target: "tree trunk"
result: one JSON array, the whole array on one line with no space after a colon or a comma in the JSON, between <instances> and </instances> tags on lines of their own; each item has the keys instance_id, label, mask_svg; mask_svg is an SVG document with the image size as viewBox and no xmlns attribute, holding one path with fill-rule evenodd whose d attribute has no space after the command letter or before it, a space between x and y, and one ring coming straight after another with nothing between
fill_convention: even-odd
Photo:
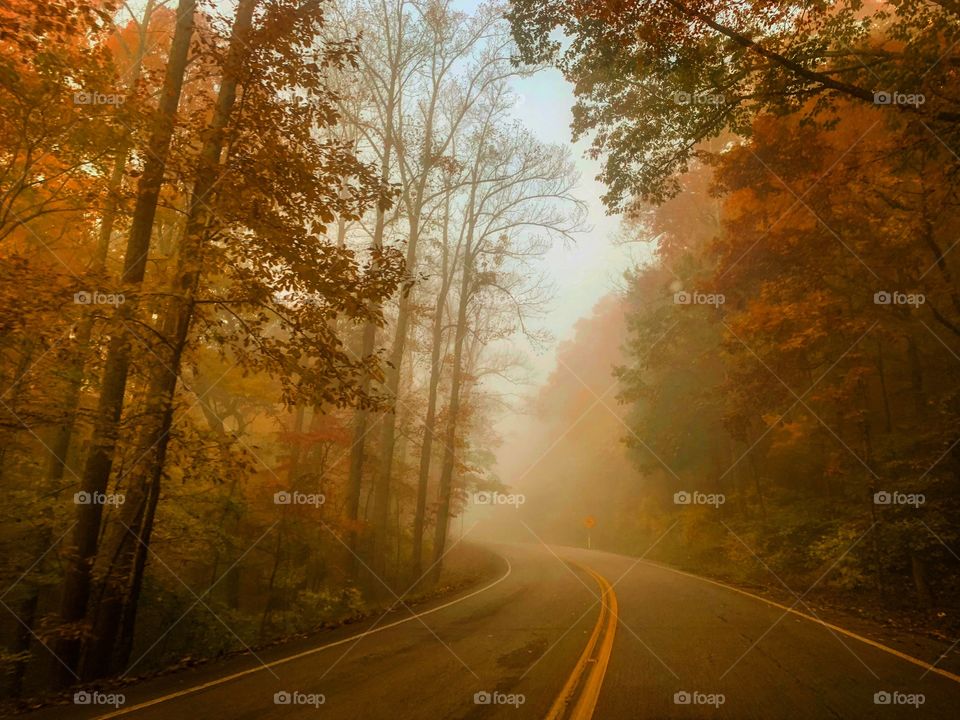
<instances>
[{"instance_id":1,"label":"tree trunk","mask_svg":"<svg viewBox=\"0 0 960 720\"><path fill-rule=\"evenodd\" d=\"M915 418L918 420L922 419L925 411L925 402L923 386L923 373L917 344L912 334L909 334L906 339L907 345L907 354L910 378L910 386L914 409Z\"/></svg>"},{"instance_id":2,"label":"tree trunk","mask_svg":"<svg viewBox=\"0 0 960 720\"><path fill-rule=\"evenodd\" d=\"M137 546L129 592L125 600L120 623L120 629L117 645L115 668L128 668L135 635L136 620L144 575L149 554L150 541L157 506L160 494L159 476L151 485L142 526L140 530L140 541Z\"/></svg>"},{"instance_id":3,"label":"tree trunk","mask_svg":"<svg viewBox=\"0 0 960 720\"><path fill-rule=\"evenodd\" d=\"M441 274L442 284L434 309L431 343L431 366L428 389L427 408L424 423L424 434L420 456L416 504L412 543L412 570L413 582L418 582L422 575L422 544L425 525L426 506L434 436L438 390L441 374L441 359L443 315L451 282L452 271L450 267L449 246L450 197L448 192L445 199L444 220L442 244L443 250Z\"/></svg>"},{"instance_id":4,"label":"tree trunk","mask_svg":"<svg viewBox=\"0 0 960 720\"><path fill-rule=\"evenodd\" d=\"M117 308L114 314L115 323L102 378L99 401L90 449L81 480L81 490L94 497L105 492L111 472L119 422L122 412L130 359L129 341L124 327L132 318L137 302L134 294L140 290L145 273L153 224L182 88L194 23L195 0L180 0L177 10L177 18L158 109L150 137L130 230L121 280L124 291L131 293L131 298ZM61 597L60 620L64 626L75 626L86 618L92 563L96 556L102 516L102 504L91 502L77 505L76 525ZM81 639L72 632L57 643L56 654L64 665L57 667L59 684L69 684L75 677L80 657Z\"/></svg>"},{"instance_id":5,"label":"tree trunk","mask_svg":"<svg viewBox=\"0 0 960 720\"><path fill-rule=\"evenodd\" d=\"M472 243L473 225L476 219L471 219L471 226L467 234L467 241L464 254L454 351L450 398L440 481L440 499L436 522L433 553L433 564L431 570L431 579L434 583L439 580L442 569L442 559L445 547L449 521L453 472L456 458L454 448L456 441L457 423L460 404L460 388L462 381L462 357L467 328L467 310L471 293L473 257Z\"/></svg>"},{"instance_id":6,"label":"tree trunk","mask_svg":"<svg viewBox=\"0 0 960 720\"><path fill-rule=\"evenodd\" d=\"M79 322L75 336L77 362L68 372L67 385L61 405L63 420L54 430L49 446L50 455L45 474L45 485L49 491L57 492L63 480L75 428L83 383L86 377L86 358L89 353L94 324L93 316L88 314ZM123 179L131 144L128 135L122 143L116 157L108 183L106 199L101 215L97 246L91 266L93 273L99 275L104 272L116 219ZM135 88L142 73L142 63L146 48L147 29L154 10L154 0L148 0L140 24L140 30L136 55L129 75L128 88ZM35 612L39 596L39 588L33 587L30 592L31 596L23 603ZM48 529L40 538L38 554L47 549L53 535ZM24 630L22 639L27 643L23 646L19 645L20 633L14 652L28 651L32 635ZM19 686L26 663L18 663L14 673L14 684L19 694ZM33 624L33 611L29 621L24 620L32 630Z\"/></svg>"},{"instance_id":7,"label":"tree trunk","mask_svg":"<svg viewBox=\"0 0 960 720\"><path fill-rule=\"evenodd\" d=\"M350 555L347 559L351 578L356 579L360 568L357 555L359 536L358 528L360 521L359 511L362 491L363 471L369 420L369 410L362 407L357 409L354 420L354 428L347 491L347 516L350 526L348 545ZM389 97L385 111L386 120L379 178L385 183L389 182L391 160L393 145L393 118L398 71L394 63L391 69ZM363 328L360 357L365 360L374 355L377 326L369 320ZM381 202L377 209L372 243L373 253L379 253L383 246L383 239L386 221L386 209ZM361 395L367 395L372 387L369 372L364 372L361 382Z\"/></svg>"},{"instance_id":8,"label":"tree trunk","mask_svg":"<svg viewBox=\"0 0 960 720\"><path fill-rule=\"evenodd\" d=\"M919 606L926 611L933 606L933 596L928 583L926 569L922 560L915 554L911 554L911 569Z\"/></svg>"},{"instance_id":9,"label":"tree trunk","mask_svg":"<svg viewBox=\"0 0 960 720\"><path fill-rule=\"evenodd\" d=\"M390 482L396 438L396 404L399 398L399 388L405 345L409 331L410 316L412 311L412 289L401 294L390 362L386 372L386 391L391 405L384 415L381 428L381 460L376 487L374 519L374 560L380 562L385 562L386 545L385 541ZM416 271L424 198L431 165L429 154L434 145L434 120L439 86L435 81L425 124L423 143L425 150L420 174L412 192L407 191L406 202L409 218L409 233L406 259L407 276L414 277Z\"/></svg>"},{"instance_id":10,"label":"tree trunk","mask_svg":"<svg viewBox=\"0 0 960 720\"><path fill-rule=\"evenodd\" d=\"M396 437L397 408L402 364L412 308L412 291L404 290L400 298L393 345L385 375L385 388L390 404L381 421L380 451L381 455L374 495L374 539L373 556L374 568L382 575L386 562L386 540L391 476ZM416 254L419 235L419 219L411 219L411 232L408 242L406 265L408 274L412 274L416 266Z\"/></svg>"},{"instance_id":11,"label":"tree trunk","mask_svg":"<svg viewBox=\"0 0 960 720\"><path fill-rule=\"evenodd\" d=\"M891 433L893 428L892 414L891 410L886 378L886 374L882 340L876 339L877 353L877 367L884 412L885 426L885 430L887 434Z\"/></svg>"},{"instance_id":12,"label":"tree trunk","mask_svg":"<svg viewBox=\"0 0 960 720\"><path fill-rule=\"evenodd\" d=\"M169 365L160 362L146 391L150 410L148 417L158 417L159 421L140 443L151 462L133 476L130 486L132 512L144 512L149 497L157 498L166 458L180 366L194 311L195 296L201 277L203 236L207 230L209 218L206 206L212 189L216 182L216 172L222 152L224 132L235 104L239 68L244 39L250 29L256 0L241 0L238 6L213 118L201 152L184 234L179 251L172 306L164 322L164 335L171 339L172 350ZM132 573L137 557L137 548L152 531L152 514L143 513L136 524L115 528L110 546L116 561L105 579L105 593L97 613L96 635L85 676L98 677L110 672L112 656L120 627L114 620L124 606L135 614L130 602L139 597L140 587L131 583L138 573ZM139 534L134 538L134 526ZM150 525L144 522L149 515Z\"/></svg>"}]
</instances>

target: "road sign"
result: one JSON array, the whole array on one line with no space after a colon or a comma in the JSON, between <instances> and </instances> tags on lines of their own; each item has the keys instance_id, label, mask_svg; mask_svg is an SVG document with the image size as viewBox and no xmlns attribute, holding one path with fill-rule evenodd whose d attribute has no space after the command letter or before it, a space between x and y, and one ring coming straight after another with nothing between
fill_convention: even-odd
<instances>
[{"instance_id":1,"label":"road sign","mask_svg":"<svg viewBox=\"0 0 960 720\"><path fill-rule=\"evenodd\" d=\"M584 526L589 529L593 528L596 524L596 519L592 516L587 516L584 520Z\"/></svg>"}]
</instances>

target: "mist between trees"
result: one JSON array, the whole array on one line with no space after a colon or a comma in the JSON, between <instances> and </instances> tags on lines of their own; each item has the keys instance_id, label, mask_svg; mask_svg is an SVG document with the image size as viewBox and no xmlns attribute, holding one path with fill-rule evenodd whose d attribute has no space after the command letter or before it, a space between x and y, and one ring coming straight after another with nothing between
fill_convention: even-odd
<instances>
[{"instance_id":1,"label":"mist between trees","mask_svg":"<svg viewBox=\"0 0 960 720\"><path fill-rule=\"evenodd\" d=\"M960 27L957 3L744 3L661 1L631 4L517 1L511 15L525 60L554 63L575 86L574 135L588 137L603 166L608 205L625 211L623 239L650 254L559 350L557 369L540 394L530 439L526 520L547 537L572 544L584 543L583 515L595 517L594 546L667 561L702 574L767 588L808 613L806 602L833 602L897 626L912 624L952 642L957 632L960 375L960 292L956 246L959 228L956 48ZM540 462L533 461L562 432L566 438Z\"/></svg>"},{"instance_id":2,"label":"mist between trees","mask_svg":"<svg viewBox=\"0 0 960 720\"><path fill-rule=\"evenodd\" d=\"M446 2L303 2L247 0L227 5L149 0L131 9L114 2L16 1L0 9L0 157L0 273L0 463L2 503L3 655L7 694L15 696L110 675L134 675L181 659L214 655L348 618L412 588L415 595L457 581L442 574L450 518L460 514L468 489L500 486L492 471L492 416L504 403L484 378L524 374L523 358L508 341L520 334L537 344L547 339L530 327L551 294L535 263L552 244L567 241L582 227L583 205L571 194L578 178L566 147L546 146L513 119L510 81L535 69L511 62L515 49L503 8L491 5L463 14Z\"/></svg>"},{"instance_id":3,"label":"mist between trees","mask_svg":"<svg viewBox=\"0 0 960 720\"><path fill-rule=\"evenodd\" d=\"M587 515L593 547L649 557L807 602L833 602L953 638L957 629L960 310L957 177L960 143L957 76L960 11L954 2L723 3L521 0L460 11L446 0L140 0L7 0L0 9L0 594L4 697L23 698L86 681L130 676L279 640L477 579L450 570L453 526L474 493L549 541L584 545ZM600 165L607 209L623 216L622 238L647 254L557 353L557 369L540 392L531 421L510 441L530 454L523 473L499 478L495 424L509 406L502 382L522 380L530 368L521 348L547 346L542 323L554 290L540 260L557 243L590 241L570 148L547 145L517 120L515 82L549 66L563 73L576 95L571 128Z\"/></svg>"}]
</instances>

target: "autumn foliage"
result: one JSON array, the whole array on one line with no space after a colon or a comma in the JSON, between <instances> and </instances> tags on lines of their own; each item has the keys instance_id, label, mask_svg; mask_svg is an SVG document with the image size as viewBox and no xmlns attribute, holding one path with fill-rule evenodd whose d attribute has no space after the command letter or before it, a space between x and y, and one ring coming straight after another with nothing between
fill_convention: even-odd
<instances>
[{"instance_id":1,"label":"autumn foliage","mask_svg":"<svg viewBox=\"0 0 960 720\"><path fill-rule=\"evenodd\" d=\"M533 263L555 239L568 238L579 224L583 206L570 192L577 178L566 148L546 146L511 119L514 46L500 7L490 5L465 14L447 3L245 0L229 3L151 0L131 4L85 0L13 1L0 7L0 493L5 512L0 531L5 617L0 623L6 697L29 696L109 676L137 674L189 659L238 650L369 613L405 592L430 593L441 582L450 518L462 512L468 490L492 477L493 401L483 377L510 373L521 364L503 345L546 300Z\"/></svg>"},{"instance_id":2,"label":"autumn foliage","mask_svg":"<svg viewBox=\"0 0 960 720\"><path fill-rule=\"evenodd\" d=\"M636 472L626 504L612 509L607 501L624 493L599 467L583 479L603 484L597 501L610 545L640 554L656 543L654 556L727 579L801 591L809 587L857 608L893 608L938 634L955 628L958 530L960 303L956 241L960 208L957 195L956 35L960 21L953 3L740 3L664 1L652 2L566 3L516 1L511 20L525 57L552 60L575 86L574 133L591 136L593 153L603 160L608 205L626 211L626 239L649 245L650 258L630 272L622 302L626 318L624 356L615 369L625 423L621 435ZM696 495L726 500L705 506L689 500ZM570 42L555 42L554 28L562 28Z\"/></svg>"}]
</instances>

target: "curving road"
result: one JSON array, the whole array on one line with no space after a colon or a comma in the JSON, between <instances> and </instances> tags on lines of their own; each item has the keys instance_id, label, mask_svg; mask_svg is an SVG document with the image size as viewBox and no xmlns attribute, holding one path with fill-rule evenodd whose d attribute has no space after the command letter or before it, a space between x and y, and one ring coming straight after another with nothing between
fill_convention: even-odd
<instances>
[{"instance_id":1,"label":"curving road","mask_svg":"<svg viewBox=\"0 0 960 720\"><path fill-rule=\"evenodd\" d=\"M150 681L125 689L126 703L115 711L101 706L57 707L30 715L34 718L124 717L139 720L237 720L307 718L365 719L532 718L556 720L701 718L760 719L956 718L960 704L960 677L836 627L829 627L777 605L709 581L624 556L580 549L527 545L492 546L503 559L502 573L485 585L421 610L387 616L374 626L343 628L309 644L293 645ZM936 657L937 647L926 647L930 659Z\"/></svg>"}]
</instances>

